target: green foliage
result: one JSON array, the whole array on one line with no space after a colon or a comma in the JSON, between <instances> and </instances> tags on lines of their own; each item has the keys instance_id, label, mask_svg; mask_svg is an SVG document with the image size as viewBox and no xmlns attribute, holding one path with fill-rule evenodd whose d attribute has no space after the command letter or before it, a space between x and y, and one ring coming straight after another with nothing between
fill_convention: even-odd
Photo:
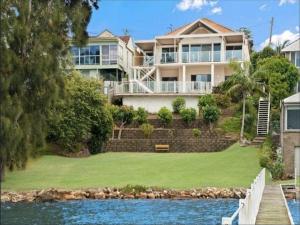
<instances>
[{"instance_id":1,"label":"green foliage","mask_svg":"<svg viewBox=\"0 0 300 225\"><path fill-rule=\"evenodd\" d=\"M87 35L86 28L89 22L92 11L92 6L87 2L71 0L67 5L65 1L54 0L56 1L1 1L1 31L0 50L1 54L0 67L0 128L0 167L3 176L5 167L12 169L15 167L24 168L28 157L35 153L36 149L42 147L45 142L47 131L46 117L49 109L55 104L58 99L63 97L64 77L65 69L68 63L69 43L68 39L71 34L75 41L82 44L86 41Z\"/></svg>"},{"instance_id":2,"label":"green foliage","mask_svg":"<svg viewBox=\"0 0 300 225\"><path fill-rule=\"evenodd\" d=\"M201 130L199 128L195 128L191 131L193 132L193 136L197 138L198 136L199 138L201 134Z\"/></svg>"},{"instance_id":3,"label":"green foliage","mask_svg":"<svg viewBox=\"0 0 300 225\"><path fill-rule=\"evenodd\" d=\"M284 164L280 161L282 160L277 160L272 166L270 170L271 174L272 174L272 178L276 180L282 179L284 174Z\"/></svg>"},{"instance_id":4,"label":"green foliage","mask_svg":"<svg viewBox=\"0 0 300 225\"><path fill-rule=\"evenodd\" d=\"M270 125L271 133L276 132L274 133L279 133L280 131L280 109L272 108L271 111L271 117L270 122L271 120Z\"/></svg>"},{"instance_id":5,"label":"green foliage","mask_svg":"<svg viewBox=\"0 0 300 225\"><path fill-rule=\"evenodd\" d=\"M285 58L276 56L275 56L261 60L258 64L256 72L254 73L254 77L262 82L266 85L268 93L270 92L272 100L272 108L279 108L281 100L287 97L292 94L299 78L299 73L296 67L292 64Z\"/></svg>"},{"instance_id":6,"label":"green foliage","mask_svg":"<svg viewBox=\"0 0 300 225\"><path fill-rule=\"evenodd\" d=\"M158 115L158 116L161 121L164 125L164 126L168 125L172 122L173 118L172 113L168 108L164 107L163 107L159 110Z\"/></svg>"},{"instance_id":7,"label":"green foliage","mask_svg":"<svg viewBox=\"0 0 300 225\"><path fill-rule=\"evenodd\" d=\"M67 98L65 99L59 100L57 105L50 110L48 122L49 126L48 135L48 140L56 143L62 147L66 151L73 152L78 151L87 144L91 153L96 153L101 151L102 144L108 139L108 137L112 130L112 118L107 108L106 97L100 93L101 84L99 81L92 79L86 79L75 73L71 76L67 77L66 82L66 92Z\"/></svg>"},{"instance_id":8,"label":"green foliage","mask_svg":"<svg viewBox=\"0 0 300 225\"><path fill-rule=\"evenodd\" d=\"M219 118L220 114L220 110L215 106L205 106L203 109L203 117L204 121L210 124L211 125L216 122Z\"/></svg>"},{"instance_id":9,"label":"green foliage","mask_svg":"<svg viewBox=\"0 0 300 225\"><path fill-rule=\"evenodd\" d=\"M217 106L222 108L226 108L230 106L230 104L231 100L229 96L225 94L215 94L213 95Z\"/></svg>"},{"instance_id":10,"label":"green foliage","mask_svg":"<svg viewBox=\"0 0 300 225\"><path fill-rule=\"evenodd\" d=\"M260 61L264 59L269 58L276 55L276 53L272 48L267 46L268 47L265 47L262 51L258 52L253 52L251 55L251 63L253 71L255 71L257 68L257 66L259 62Z\"/></svg>"},{"instance_id":11,"label":"green foliage","mask_svg":"<svg viewBox=\"0 0 300 225\"><path fill-rule=\"evenodd\" d=\"M222 130L227 133L238 133L240 129L241 121L240 117L228 117L224 119L220 124L221 125L219 125Z\"/></svg>"},{"instance_id":12,"label":"green foliage","mask_svg":"<svg viewBox=\"0 0 300 225\"><path fill-rule=\"evenodd\" d=\"M142 124L147 122L148 114L148 113L144 108L140 107L137 107L139 108L135 111L134 120L135 121L139 124Z\"/></svg>"},{"instance_id":13,"label":"green foliage","mask_svg":"<svg viewBox=\"0 0 300 225\"><path fill-rule=\"evenodd\" d=\"M194 108L185 108L180 110L180 115L183 121L184 121L188 124L189 124L194 121L196 120L197 112Z\"/></svg>"},{"instance_id":14,"label":"green foliage","mask_svg":"<svg viewBox=\"0 0 300 225\"><path fill-rule=\"evenodd\" d=\"M145 136L145 137L149 138L153 132L154 130L154 129L153 125L146 123L142 124L140 127L142 130Z\"/></svg>"},{"instance_id":15,"label":"green foliage","mask_svg":"<svg viewBox=\"0 0 300 225\"><path fill-rule=\"evenodd\" d=\"M175 113L179 113L180 111L181 110L185 108L186 103L184 98L182 97L176 97L176 99L172 102L173 112Z\"/></svg>"},{"instance_id":16,"label":"green foliage","mask_svg":"<svg viewBox=\"0 0 300 225\"><path fill-rule=\"evenodd\" d=\"M122 127L127 124L129 124L133 121L134 115L135 114L134 110L132 106L128 106L124 105L119 107L117 106L116 106L111 109L113 113L113 119L115 123L119 123L121 127Z\"/></svg>"},{"instance_id":17,"label":"green foliage","mask_svg":"<svg viewBox=\"0 0 300 225\"><path fill-rule=\"evenodd\" d=\"M209 106L214 106L216 105L216 101L213 95L211 94L206 94L208 95L201 96L199 97L198 102L198 106L200 111L203 111L204 107Z\"/></svg>"}]
</instances>

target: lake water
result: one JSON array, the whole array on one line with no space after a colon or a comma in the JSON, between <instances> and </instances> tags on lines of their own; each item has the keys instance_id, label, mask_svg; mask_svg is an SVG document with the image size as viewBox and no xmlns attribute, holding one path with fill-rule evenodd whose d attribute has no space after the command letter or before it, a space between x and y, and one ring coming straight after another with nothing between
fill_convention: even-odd
<instances>
[{"instance_id":1,"label":"lake water","mask_svg":"<svg viewBox=\"0 0 300 225\"><path fill-rule=\"evenodd\" d=\"M293 218L295 224L300 224L300 200L288 200L288 205Z\"/></svg>"},{"instance_id":2,"label":"lake water","mask_svg":"<svg viewBox=\"0 0 300 225\"><path fill-rule=\"evenodd\" d=\"M238 200L232 199L196 200L159 200L91 200L71 201L47 203L5 203L1 205L1 225L84 225L155 225L169 225L173 224L184 225L215 225L220 224L222 216L231 216L238 207Z\"/></svg>"}]
</instances>

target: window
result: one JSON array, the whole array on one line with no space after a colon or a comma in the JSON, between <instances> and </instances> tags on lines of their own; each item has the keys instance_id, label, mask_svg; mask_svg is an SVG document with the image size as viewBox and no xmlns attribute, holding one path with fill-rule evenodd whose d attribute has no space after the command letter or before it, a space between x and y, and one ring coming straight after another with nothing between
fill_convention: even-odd
<instances>
[{"instance_id":1,"label":"window","mask_svg":"<svg viewBox=\"0 0 300 225\"><path fill-rule=\"evenodd\" d=\"M177 62L177 48L171 47L169 48L162 48L162 54L161 63L172 63Z\"/></svg>"},{"instance_id":2,"label":"window","mask_svg":"<svg viewBox=\"0 0 300 225\"><path fill-rule=\"evenodd\" d=\"M220 60L221 56L220 58L221 54L220 55L221 50L221 44L219 43L215 44L214 44L213 50L214 48L214 54L213 52L214 56L214 62L220 62L221 58Z\"/></svg>"},{"instance_id":3,"label":"window","mask_svg":"<svg viewBox=\"0 0 300 225\"><path fill-rule=\"evenodd\" d=\"M236 46L226 46L226 59L229 60L242 60L242 46L240 45Z\"/></svg>"},{"instance_id":4,"label":"window","mask_svg":"<svg viewBox=\"0 0 300 225\"><path fill-rule=\"evenodd\" d=\"M227 76L229 75L225 76L225 81L229 79L231 76Z\"/></svg>"},{"instance_id":5,"label":"window","mask_svg":"<svg viewBox=\"0 0 300 225\"><path fill-rule=\"evenodd\" d=\"M73 61L75 65L84 65L99 64L100 50L99 46L97 45L92 45L90 46L89 46L81 48L75 47L76 46L71 47L71 52L73 56Z\"/></svg>"},{"instance_id":6,"label":"window","mask_svg":"<svg viewBox=\"0 0 300 225\"><path fill-rule=\"evenodd\" d=\"M211 82L211 75L209 74L198 74L196 75L191 75L191 81L194 82Z\"/></svg>"},{"instance_id":7,"label":"window","mask_svg":"<svg viewBox=\"0 0 300 225\"><path fill-rule=\"evenodd\" d=\"M293 107L287 107L286 112L286 130L300 130L300 107L295 107L295 106Z\"/></svg>"},{"instance_id":8,"label":"window","mask_svg":"<svg viewBox=\"0 0 300 225\"><path fill-rule=\"evenodd\" d=\"M118 49L116 44L111 44L109 45L102 45L102 64L105 65L112 65L117 64L118 54Z\"/></svg>"},{"instance_id":9,"label":"window","mask_svg":"<svg viewBox=\"0 0 300 225\"><path fill-rule=\"evenodd\" d=\"M185 63L189 62L189 45L183 45L182 48L182 62Z\"/></svg>"},{"instance_id":10,"label":"window","mask_svg":"<svg viewBox=\"0 0 300 225\"><path fill-rule=\"evenodd\" d=\"M211 57L211 44L204 44L202 45L191 45L191 62L206 62L210 61Z\"/></svg>"}]
</instances>

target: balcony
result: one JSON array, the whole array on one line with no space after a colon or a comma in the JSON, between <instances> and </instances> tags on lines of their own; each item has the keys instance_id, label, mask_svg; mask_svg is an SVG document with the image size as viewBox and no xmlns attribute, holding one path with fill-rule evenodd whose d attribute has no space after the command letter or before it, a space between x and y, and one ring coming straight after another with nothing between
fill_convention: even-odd
<instances>
[{"instance_id":1,"label":"balcony","mask_svg":"<svg viewBox=\"0 0 300 225\"><path fill-rule=\"evenodd\" d=\"M205 82L197 81L193 82L189 81L187 82L171 81L162 81L158 82L156 81L140 82L131 81L127 82L123 82L115 86L114 91L116 95L137 94L193 94L202 94L211 93L212 88L211 86L211 82ZM154 93L150 93L142 86L144 86L152 91Z\"/></svg>"},{"instance_id":2,"label":"balcony","mask_svg":"<svg viewBox=\"0 0 300 225\"><path fill-rule=\"evenodd\" d=\"M161 56L160 63L164 64L169 63L177 63L178 61L178 53L176 52L163 52Z\"/></svg>"}]
</instances>

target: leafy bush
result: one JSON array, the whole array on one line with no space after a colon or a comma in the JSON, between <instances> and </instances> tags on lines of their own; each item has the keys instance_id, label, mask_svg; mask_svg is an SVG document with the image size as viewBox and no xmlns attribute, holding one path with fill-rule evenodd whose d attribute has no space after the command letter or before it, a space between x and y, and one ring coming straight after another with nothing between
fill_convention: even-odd
<instances>
[{"instance_id":1,"label":"leafy bush","mask_svg":"<svg viewBox=\"0 0 300 225\"><path fill-rule=\"evenodd\" d=\"M218 107L225 108L229 107L230 105L231 100L229 96L225 94L216 94L212 95L214 96L216 104Z\"/></svg>"},{"instance_id":2,"label":"leafy bush","mask_svg":"<svg viewBox=\"0 0 300 225\"><path fill-rule=\"evenodd\" d=\"M173 118L172 113L168 108L164 107L163 107L159 110L158 115L158 116L161 121L164 125L164 126L168 125L172 122Z\"/></svg>"},{"instance_id":3,"label":"leafy bush","mask_svg":"<svg viewBox=\"0 0 300 225\"><path fill-rule=\"evenodd\" d=\"M147 122L148 113L144 108L140 107L137 107L139 108L135 111L134 122L135 120L138 124L142 124Z\"/></svg>"},{"instance_id":4,"label":"leafy bush","mask_svg":"<svg viewBox=\"0 0 300 225\"><path fill-rule=\"evenodd\" d=\"M184 121L188 124L192 123L191 122L196 120L196 117L197 113L195 109L193 108L185 108L180 110L180 115L183 121Z\"/></svg>"},{"instance_id":5,"label":"leafy bush","mask_svg":"<svg viewBox=\"0 0 300 225\"><path fill-rule=\"evenodd\" d=\"M203 108L207 106L214 106L216 105L216 101L213 95L211 94L206 94L208 95L201 96L199 97L198 102L198 106L200 111L203 111Z\"/></svg>"},{"instance_id":6,"label":"leafy bush","mask_svg":"<svg viewBox=\"0 0 300 225\"><path fill-rule=\"evenodd\" d=\"M145 137L149 138L153 132L154 130L154 128L151 124L145 123L140 126L140 127L142 130L145 136Z\"/></svg>"},{"instance_id":7,"label":"leafy bush","mask_svg":"<svg viewBox=\"0 0 300 225\"><path fill-rule=\"evenodd\" d=\"M134 112L135 114L133 107L124 105L120 107L113 107L111 110L113 114L112 113L113 119L115 124L119 124L119 130L118 139L121 139L121 136L122 130L126 124L130 124L133 120L134 116Z\"/></svg>"},{"instance_id":8,"label":"leafy bush","mask_svg":"<svg viewBox=\"0 0 300 225\"><path fill-rule=\"evenodd\" d=\"M210 128L212 128L212 124L216 122L219 118L220 114L220 110L215 106L205 106L203 109L203 118L205 121L206 122L210 124Z\"/></svg>"},{"instance_id":9,"label":"leafy bush","mask_svg":"<svg viewBox=\"0 0 300 225\"><path fill-rule=\"evenodd\" d=\"M184 98L182 97L176 97L176 99L172 102L173 112L175 113L179 113L180 111L181 110L185 108L186 103Z\"/></svg>"},{"instance_id":10,"label":"leafy bush","mask_svg":"<svg viewBox=\"0 0 300 225\"><path fill-rule=\"evenodd\" d=\"M147 188L145 186L139 185L126 185L126 186L120 189L123 193L137 193L146 192Z\"/></svg>"},{"instance_id":11,"label":"leafy bush","mask_svg":"<svg viewBox=\"0 0 300 225\"><path fill-rule=\"evenodd\" d=\"M196 137L200 137L201 133L201 130L197 128L195 128L191 131L193 132L193 136Z\"/></svg>"},{"instance_id":12,"label":"leafy bush","mask_svg":"<svg viewBox=\"0 0 300 225\"><path fill-rule=\"evenodd\" d=\"M272 162L268 154L263 154L262 152L259 156L259 163L262 168L265 168L270 169L272 166Z\"/></svg>"},{"instance_id":13,"label":"leafy bush","mask_svg":"<svg viewBox=\"0 0 300 225\"><path fill-rule=\"evenodd\" d=\"M282 160L277 160L272 166L270 170L273 179L278 180L282 178L284 174L284 164L280 161Z\"/></svg>"},{"instance_id":14,"label":"leafy bush","mask_svg":"<svg viewBox=\"0 0 300 225\"><path fill-rule=\"evenodd\" d=\"M61 100L50 110L48 118L48 141L55 143L62 147L66 152L76 152L87 146L91 153L96 153L101 151L102 144L107 140L112 130L113 123L111 114L107 107L106 97L100 93L101 84L98 80L90 79L86 79L77 74L67 77L66 82L66 100Z\"/></svg>"}]
</instances>

